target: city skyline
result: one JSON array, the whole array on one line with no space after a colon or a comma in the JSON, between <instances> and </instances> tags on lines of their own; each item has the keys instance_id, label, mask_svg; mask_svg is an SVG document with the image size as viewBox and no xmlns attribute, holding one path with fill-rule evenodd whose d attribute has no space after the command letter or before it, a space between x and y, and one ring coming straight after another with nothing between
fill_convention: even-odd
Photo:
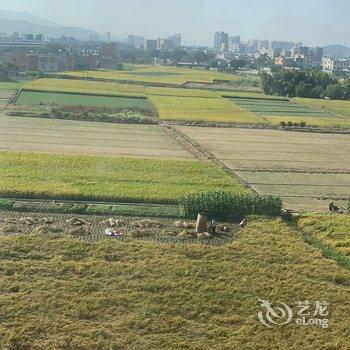
<instances>
[{"instance_id":1,"label":"city skyline","mask_svg":"<svg viewBox=\"0 0 350 350\"><path fill-rule=\"evenodd\" d=\"M175 3L170 4L157 0L151 0L146 3L136 0L126 0L113 1L107 0L98 2L94 0L86 1L78 0L73 3L63 0L58 3L48 3L42 0L21 1L17 0L2 0L2 9L10 11L24 11L52 22L67 26L77 26L103 33L109 30L115 38L126 39L128 34L141 35L148 38L168 37L174 33L181 33L184 45L194 45L196 41L198 45L212 46L212 35L217 31L224 31L232 35L240 35L243 41L251 38L271 40L301 41L310 46L324 46L330 44L341 44L350 46L350 25L347 20L347 14L350 10L350 3L343 0L335 0L331 12L328 7L329 3L322 0L311 0L306 4L299 0L293 2L293 6L286 1L269 0L270 7L255 0L245 1L237 0L233 1L221 0L216 1L208 0L195 0L190 3L180 0Z\"/></svg>"}]
</instances>

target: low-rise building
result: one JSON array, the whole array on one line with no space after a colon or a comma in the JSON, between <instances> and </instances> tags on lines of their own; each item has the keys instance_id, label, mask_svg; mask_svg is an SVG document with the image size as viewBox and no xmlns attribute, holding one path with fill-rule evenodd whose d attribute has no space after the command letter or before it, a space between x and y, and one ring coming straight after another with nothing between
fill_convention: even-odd
<instances>
[{"instance_id":1,"label":"low-rise building","mask_svg":"<svg viewBox=\"0 0 350 350\"><path fill-rule=\"evenodd\" d=\"M295 63L293 58L289 57L281 56L279 56L275 58L275 65L277 65L283 67L283 68L288 67L294 67Z\"/></svg>"},{"instance_id":2,"label":"low-rise building","mask_svg":"<svg viewBox=\"0 0 350 350\"><path fill-rule=\"evenodd\" d=\"M58 71L59 67L59 61L57 56L55 55L38 55L38 70L44 72L54 72Z\"/></svg>"},{"instance_id":3,"label":"low-rise building","mask_svg":"<svg viewBox=\"0 0 350 350\"><path fill-rule=\"evenodd\" d=\"M339 73L350 70L350 59L341 59L325 58L322 63L323 71L333 74L334 73Z\"/></svg>"},{"instance_id":4,"label":"low-rise building","mask_svg":"<svg viewBox=\"0 0 350 350\"><path fill-rule=\"evenodd\" d=\"M106 42L102 43L101 42L100 55L103 57L117 58L118 54L118 47L117 43L113 42L108 43Z\"/></svg>"},{"instance_id":5,"label":"low-rise building","mask_svg":"<svg viewBox=\"0 0 350 350\"><path fill-rule=\"evenodd\" d=\"M28 52L14 51L15 52L6 53L1 57L2 59L3 60L14 65L15 66L21 71L37 71L38 69L38 58L36 54Z\"/></svg>"}]
</instances>

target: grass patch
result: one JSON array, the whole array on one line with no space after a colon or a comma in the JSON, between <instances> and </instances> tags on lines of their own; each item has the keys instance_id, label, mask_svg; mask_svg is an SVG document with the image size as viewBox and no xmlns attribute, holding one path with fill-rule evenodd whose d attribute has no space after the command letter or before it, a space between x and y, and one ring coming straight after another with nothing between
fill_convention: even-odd
<instances>
[{"instance_id":1,"label":"grass patch","mask_svg":"<svg viewBox=\"0 0 350 350\"><path fill-rule=\"evenodd\" d=\"M2 347L10 349L29 349L33 350L66 348L81 349L162 349L175 350L183 348L200 349L271 349L271 343L275 349L299 348L330 348L345 349L348 345L346 334L349 328L348 313L348 292L344 286L349 281L350 273L321 256L320 252L309 246L282 221L258 219L253 221L236 237L236 241L228 245L208 246L201 244L188 245L109 240L91 243L68 238L49 235L32 235L0 238L0 258L3 272L0 279L2 297L0 301L3 318L1 325ZM265 299L275 303L282 301L297 311L295 302L309 300L314 308L315 301L326 301L330 303L329 328L297 326L294 321L290 325L268 329L258 321L257 314L261 310L259 299Z\"/></svg>"},{"instance_id":2,"label":"grass patch","mask_svg":"<svg viewBox=\"0 0 350 350\"><path fill-rule=\"evenodd\" d=\"M211 190L218 189L240 193L247 191L240 183L210 163L195 161L165 160L129 158L113 158L98 156L81 156L46 154L1 152L0 157L0 193L2 197L47 198L82 200L94 200L122 202L176 203L180 195L195 193L204 188Z\"/></svg>"}]
</instances>

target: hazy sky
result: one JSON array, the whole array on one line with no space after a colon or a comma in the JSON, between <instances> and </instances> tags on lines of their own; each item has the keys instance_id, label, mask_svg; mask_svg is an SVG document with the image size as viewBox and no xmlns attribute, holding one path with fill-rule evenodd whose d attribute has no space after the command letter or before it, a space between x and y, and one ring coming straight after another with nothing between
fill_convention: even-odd
<instances>
[{"instance_id":1,"label":"hazy sky","mask_svg":"<svg viewBox=\"0 0 350 350\"><path fill-rule=\"evenodd\" d=\"M174 0L61 0L57 1L47 0L0 0L0 9L18 11L24 11L63 25L77 26L95 30L99 32L110 31L113 35L123 38L129 34L140 34L150 38L169 35L177 32L181 33L185 44L194 44L195 40L201 44L212 45L213 33L218 30L223 30L233 34L240 34L243 39L253 38L301 41L310 45L324 45L332 43L340 43L350 46L350 0Z\"/></svg>"}]
</instances>

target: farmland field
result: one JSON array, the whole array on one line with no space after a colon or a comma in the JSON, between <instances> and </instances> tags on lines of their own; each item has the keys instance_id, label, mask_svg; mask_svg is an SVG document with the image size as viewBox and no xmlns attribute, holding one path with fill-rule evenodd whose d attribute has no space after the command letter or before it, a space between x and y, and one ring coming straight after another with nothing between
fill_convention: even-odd
<instances>
[{"instance_id":1,"label":"farmland field","mask_svg":"<svg viewBox=\"0 0 350 350\"><path fill-rule=\"evenodd\" d=\"M327 203L332 199L344 201L350 198L350 135L302 133L272 130L258 130L213 128L199 129L195 127L178 126L177 128L210 152L227 166L232 169L254 189L260 193L278 195L284 199L286 205L301 210L314 210L327 209Z\"/></svg>"},{"instance_id":2,"label":"farmland field","mask_svg":"<svg viewBox=\"0 0 350 350\"><path fill-rule=\"evenodd\" d=\"M302 218L298 221L298 226L303 232L305 234L313 238L330 247L338 253L346 256L350 258L350 241L349 233L350 221L350 216L345 216L331 215L327 216L321 215L315 215ZM348 263L350 268L350 259L348 259Z\"/></svg>"},{"instance_id":3,"label":"farmland field","mask_svg":"<svg viewBox=\"0 0 350 350\"><path fill-rule=\"evenodd\" d=\"M60 105L71 105L94 106L99 106L124 109L135 108L146 110L153 111L153 108L146 98L118 97L92 96L75 94L65 93L36 92L28 91L23 91L20 95L16 103L18 105L43 105L47 104Z\"/></svg>"},{"instance_id":4,"label":"farmland field","mask_svg":"<svg viewBox=\"0 0 350 350\"><path fill-rule=\"evenodd\" d=\"M165 349L169 350L190 349L212 350L235 349L347 349L349 324L348 313L348 288L350 273L309 245L286 224L280 220L266 219L250 220L247 227L239 232L234 242L219 246L172 244L160 244L153 242L106 240L90 243L74 239L65 234L30 234L0 238L0 261L3 272L0 277L2 296L0 301L2 320L0 327L3 349L29 349L33 350L54 349ZM258 312L262 310L259 299L285 303L298 312L297 301L309 300L314 313L316 300L329 302L329 327L313 326L298 326L294 320L287 326L267 328L258 321Z\"/></svg>"},{"instance_id":5,"label":"farmland field","mask_svg":"<svg viewBox=\"0 0 350 350\"><path fill-rule=\"evenodd\" d=\"M157 110L161 119L168 120L202 121L212 122L245 123L266 123L264 120L226 99L222 98L205 98L185 97L163 96L157 96L153 95L148 97Z\"/></svg>"},{"instance_id":6,"label":"farmland field","mask_svg":"<svg viewBox=\"0 0 350 350\"><path fill-rule=\"evenodd\" d=\"M0 110L6 107L9 101L14 93L14 91L19 83L8 83L0 82Z\"/></svg>"},{"instance_id":7,"label":"farmland field","mask_svg":"<svg viewBox=\"0 0 350 350\"><path fill-rule=\"evenodd\" d=\"M104 155L150 157L173 159L191 159L194 157L190 153L186 151L157 125L140 125L108 124L104 123L41 119L21 117L16 117L0 116L0 150L39 152L49 152L71 154Z\"/></svg>"},{"instance_id":8,"label":"farmland field","mask_svg":"<svg viewBox=\"0 0 350 350\"><path fill-rule=\"evenodd\" d=\"M123 84L92 81L84 80L62 79L51 79L45 78L43 79L33 80L23 86L24 90L28 91L35 90L33 91L54 92L67 92L81 94L86 94L116 96L145 96L145 88L140 85Z\"/></svg>"},{"instance_id":9,"label":"farmland field","mask_svg":"<svg viewBox=\"0 0 350 350\"><path fill-rule=\"evenodd\" d=\"M287 101L288 101L288 99L284 97L277 96L271 95L266 95L262 93L257 92L245 91L225 91L217 90L217 93L220 93L221 96L225 96L231 98L238 98L236 99L244 98L249 99L266 100Z\"/></svg>"},{"instance_id":10,"label":"farmland field","mask_svg":"<svg viewBox=\"0 0 350 350\"><path fill-rule=\"evenodd\" d=\"M149 65L151 66L144 66L140 67L134 66L138 69L132 69L121 71L106 70L83 72L76 71L64 73L67 75L78 77L83 77L87 75L91 78L109 79L111 80L134 81L144 83L150 82L151 83L176 84L183 84L190 81L196 82L211 83L215 80L226 80L231 81L240 79L239 75L194 69L193 69L161 66Z\"/></svg>"},{"instance_id":11,"label":"farmland field","mask_svg":"<svg viewBox=\"0 0 350 350\"><path fill-rule=\"evenodd\" d=\"M0 82L0 90L14 90L19 88L23 86L24 82Z\"/></svg>"},{"instance_id":12,"label":"farmland field","mask_svg":"<svg viewBox=\"0 0 350 350\"><path fill-rule=\"evenodd\" d=\"M249 97L248 94L240 96L231 97L230 100L254 114L261 117L269 123L277 125L283 122L290 122L297 123L304 122L309 126L348 128L350 127L350 119L333 114L330 108L315 108L317 103L308 103L306 99L295 99L288 101L278 100L274 96L263 98L259 98L257 93L255 97Z\"/></svg>"},{"instance_id":13,"label":"farmland field","mask_svg":"<svg viewBox=\"0 0 350 350\"><path fill-rule=\"evenodd\" d=\"M219 94L212 91L211 90L186 88L174 88L152 87L148 87L145 89L147 95L173 96L184 97L196 97L219 98L220 96Z\"/></svg>"},{"instance_id":14,"label":"farmland field","mask_svg":"<svg viewBox=\"0 0 350 350\"><path fill-rule=\"evenodd\" d=\"M303 98L294 98L294 99L297 103L322 110L326 112L331 112L343 117L348 118L350 118L350 101L334 100L315 99Z\"/></svg>"},{"instance_id":15,"label":"farmland field","mask_svg":"<svg viewBox=\"0 0 350 350\"><path fill-rule=\"evenodd\" d=\"M215 190L220 189L235 192L244 192L248 191L240 183L210 163L206 162L173 159L169 160L96 156L60 155L54 154L54 149L51 154L46 154L18 152L0 152L0 197L69 199L96 200L122 202L176 203L180 196L205 190Z\"/></svg>"}]
</instances>

